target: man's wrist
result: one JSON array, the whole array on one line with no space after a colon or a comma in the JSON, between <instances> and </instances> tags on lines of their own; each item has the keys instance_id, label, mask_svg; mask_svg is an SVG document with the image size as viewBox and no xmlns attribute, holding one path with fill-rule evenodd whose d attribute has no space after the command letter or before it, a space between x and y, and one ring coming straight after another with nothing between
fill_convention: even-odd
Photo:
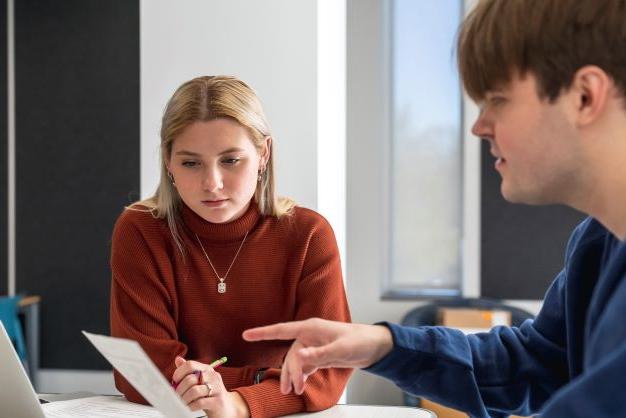
<instances>
[{"instance_id":1,"label":"man's wrist","mask_svg":"<svg viewBox=\"0 0 626 418\"><path fill-rule=\"evenodd\" d=\"M376 341L375 346L376 348L371 359L371 363L366 367L369 367L379 361L389 353L393 348L393 338L392 334L390 330L387 326L381 324L372 325L375 329L375 335Z\"/></svg>"}]
</instances>

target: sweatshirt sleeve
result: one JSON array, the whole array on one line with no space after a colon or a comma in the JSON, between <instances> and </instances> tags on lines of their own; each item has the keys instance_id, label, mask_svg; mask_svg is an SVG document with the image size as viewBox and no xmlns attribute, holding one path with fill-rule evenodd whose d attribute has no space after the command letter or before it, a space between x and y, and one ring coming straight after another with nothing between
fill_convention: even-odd
<instances>
[{"instance_id":1,"label":"sweatshirt sleeve","mask_svg":"<svg viewBox=\"0 0 626 418\"><path fill-rule=\"evenodd\" d=\"M294 321L317 317L345 322L350 322L350 314L343 284L339 253L332 229L326 220L317 214L320 218L307 239L308 245L301 278L297 290L297 306ZM335 405L339 399L352 372L352 369L321 369L309 377L302 395L289 394L284 396L280 391L280 369L268 369L263 380L260 384L235 389L247 402L253 418L284 415L304 411L319 411Z\"/></svg>"},{"instance_id":2,"label":"sweatshirt sleeve","mask_svg":"<svg viewBox=\"0 0 626 418\"><path fill-rule=\"evenodd\" d=\"M152 225L140 225L136 219L144 214L127 211L121 215L114 229L112 240L111 261L112 276L110 312L111 336L136 340L163 374L169 381L175 370L174 360L176 356L187 357L187 346L179 340L177 313L178 309L173 280L173 271L170 260L172 255L164 256L162 243L155 243L157 235L152 229ZM252 384L255 367L223 367L218 368L227 389ZM131 401L146 404L145 400L121 374L114 370L115 387ZM193 359L201 362L210 363L213 359Z\"/></svg>"},{"instance_id":3,"label":"sweatshirt sleeve","mask_svg":"<svg viewBox=\"0 0 626 418\"><path fill-rule=\"evenodd\" d=\"M540 410L556 392L569 382L567 347L565 294L569 267L586 223L582 223L572 235L566 251L565 268L559 273L545 296L542 309L534 320L527 320L519 327L495 327L490 332L467 335L458 330L444 327L425 327L413 328L387 324L393 336L394 347L389 354L365 370L393 381L405 391L466 412L473 417L490 418L506 417L512 414L529 415ZM557 396L552 408L565 408L564 404L557 401L562 396ZM546 417L575 417L573 414L546 415ZM626 365L626 354L621 360ZM595 414L579 416L603 416Z\"/></svg>"}]
</instances>

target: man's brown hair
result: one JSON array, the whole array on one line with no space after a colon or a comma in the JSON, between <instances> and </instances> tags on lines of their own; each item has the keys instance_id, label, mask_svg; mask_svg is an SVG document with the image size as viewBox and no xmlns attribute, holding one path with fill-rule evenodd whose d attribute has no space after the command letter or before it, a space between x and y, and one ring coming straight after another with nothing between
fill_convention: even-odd
<instances>
[{"instance_id":1,"label":"man's brown hair","mask_svg":"<svg viewBox=\"0 0 626 418\"><path fill-rule=\"evenodd\" d=\"M524 75L530 73L537 77L540 97L554 101L564 89L568 89L577 70L586 65L595 65L601 68L612 78L623 97L626 85L626 0L480 0L474 10L468 15L460 29L458 40L458 60L460 75L466 90L471 98L477 101L483 100L486 92L495 88L506 87L514 74Z\"/></svg>"}]
</instances>

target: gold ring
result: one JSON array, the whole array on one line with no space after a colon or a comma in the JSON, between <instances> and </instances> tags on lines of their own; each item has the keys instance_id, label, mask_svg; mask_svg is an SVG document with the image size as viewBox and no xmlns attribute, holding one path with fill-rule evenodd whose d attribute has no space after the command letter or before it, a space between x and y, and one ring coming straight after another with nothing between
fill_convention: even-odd
<instances>
[{"instance_id":1,"label":"gold ring","mask_svg":"<svg viewBox=\"0 0 626 418\"><path fill-rule=\"evenodd\" d=\"M212 393L212 389L213 389L211 385L207 383L204 383L204 384L206 387L208 391L207 397L210 397Z\"/></svg>"}]
</instances>

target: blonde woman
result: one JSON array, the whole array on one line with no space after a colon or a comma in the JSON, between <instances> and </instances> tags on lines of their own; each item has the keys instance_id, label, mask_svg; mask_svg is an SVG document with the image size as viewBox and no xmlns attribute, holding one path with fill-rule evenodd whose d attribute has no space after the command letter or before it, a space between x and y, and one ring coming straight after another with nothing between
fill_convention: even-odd
<instances>
[{"instance_id":1,"label":"blonde woman","mask_svg":"<svg viewBox=\"0 0 626 418\"><path fill-rule=\"evenodd\" d=\"M350 373L346 370L328 370L309 377L307 390L300 395L281 393L279 368L291 345L283 342L270 342L255 345L242 340L241 334L244 329L278 322L318 317L349 322L350 317L342 281L338 250L332 229L323 217L311 210L296 206L292 200L277 197L274 186L273 159L273 140L259 100L251 88L233 76L196 77L179 87L167 104L162 121L161 136L161 179L155 195L124 210L115 225L112 242L111 334L137 340L192 410L205 410L208 416L233 417L267 417L328 408L339 399ZM132 402L146 402L122 376L115 373L116 386ZM226 364L214 369L210 363L223 356L229 357Z\"/></svg>"}]
</instances>

